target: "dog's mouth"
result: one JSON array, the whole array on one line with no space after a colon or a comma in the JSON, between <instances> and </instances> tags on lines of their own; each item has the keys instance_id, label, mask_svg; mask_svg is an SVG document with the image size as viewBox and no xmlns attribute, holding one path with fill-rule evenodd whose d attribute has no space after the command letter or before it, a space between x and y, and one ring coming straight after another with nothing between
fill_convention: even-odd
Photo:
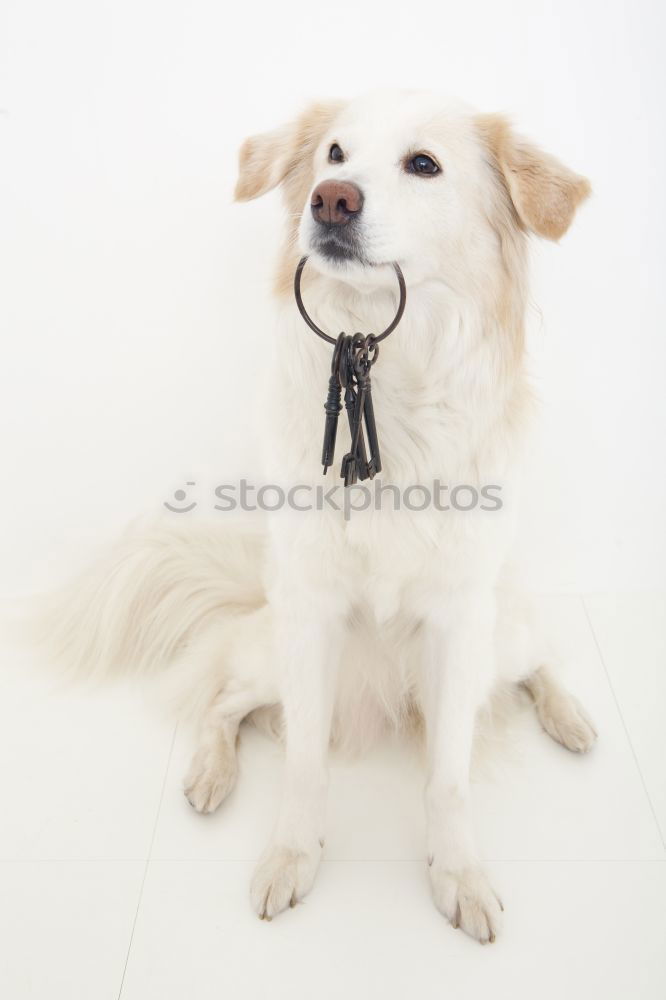
<instances>
[{"instance_id":1,"label":"dog's mouth","mask_svg":"<svg viewBox=\"0 0 666 1000\"><path fill-rule=\"evenodd\" d=\"M333 226L326 228L322 228L310 237L310 250L328 262L336 264L345 264L352 263L367 267L376 266L367 256L362 243L352 226L348 225L343 227Z\"/></svg>"}]
</instances>

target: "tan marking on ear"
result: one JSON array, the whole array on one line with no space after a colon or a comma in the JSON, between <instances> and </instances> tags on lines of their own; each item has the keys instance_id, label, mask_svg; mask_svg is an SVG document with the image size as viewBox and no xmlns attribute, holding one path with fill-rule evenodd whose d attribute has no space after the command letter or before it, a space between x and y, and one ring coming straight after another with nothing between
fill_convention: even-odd
<instances>
[{"instance_id":1,"label":"tan marking on ear","mask_svg":"<svg viewBox=\"0 0 666 1000\"><path fill-rule=\"evenodd\" d=\"M491 151L505 182L519 221L527 229L548 239L557 240L568 230L577 208L591 192L590 181L570 170L554 157L542 151L514 135L507 120L497 115L485 115L478 118L481 133Z\"/></svg>"},{"instance_id":2,"label":"tan marking on ear","mask_svg":"<svg viewBox=\"0 0 666 1000\"><path fill-rule=\"evenodd\" d=\"M495 151L499 144L501 131L508 125L497 115L476 116L476 122L483 144L490 170L485 208L487 220L496 235L502 267L496 272L496 281L485 281L480 293L486 296L488 315L494 319L493 336L499 336L502 342L501 361L505 374L509 376L521 370L524 358L524 318L527 287L526 274L526 233L517 213Z\"/></svg>"},{"instance_id":3,"label":"tan marking on ear","mask_svg":"<svg viewBox=\"0 0 666 1000\"><path fill-rule=\"evenodd\" d=\"M235 200L240 201L251 200L266 193L282 181L288 168L293 145L293 130L295 126L291 123L277 129L246 139L241 147L239 154L239 173L234 195Z\"/></svg>"},{"instance_id":4,"label":"tan marking on ear","mask_svg":"<svg viewBox=\"0 0 666 1000\"><path fill-rule=\"evenodd\" d=\"M279 296L292 295L294 273L300 254L297 244L297 235L303 210L314 181L313 156L326 131L346 105L347 101L329 101L312 105L298 120L295 141L296 155L292 157L291 165L284 179L283 195L287 210L288 229L276 272L274 291ZM307 289L307 275L303 287Z\"/></svg>"},{"instance_id":5,"label":"tan marking on ear","mask_svg":"<svg viewBox=\"0 0 666 1000\"><path fill-rule=\"evenodd\" d=\"M281 184L288 212L288 230L277 272L275 290L278 295L291 293L294 273L299 254L296 244L298 227L304 206L314 179L312 159L325 131L347 103L333 100L310 105L297 119L272 131L248 138L241 147L239 158L239 175L234 198L240 201L251 200L264 194Z\"/></svg>"},{"instance_id":6,"label":"tan marking on ear","mask_svg":"<svg viewBox=\"0 0 666 1000\"><path fill-rule=\"evenodd\" d=\"M331 101L314 104L304 111L297 119L268 132L249 137L242 145L239 154L239 174L235 192L235 199L241 201L251 200L264 194L284 182L292 188L293 177L305 160L311 158L325 130L343 106L344 102Z\"/></svg>"},{"instance_id":7,"label":"tan marking on ear","mask_svg":"<svg viewBox=\"0 0 666 1000\"><path fill-rule=\"evenodd\" d=\"M589 182L563 167L558 161L515 138L507 121L500 115L476 116L476 124L487 155L490 181L485 209L488 221L496 234L502 265L498 281L487 283L489 315L493 317L493 335L501 338L501 362L503 378L514 388L507 398L504 414L506 426L513 428L511 436L520 434L534 405L532 391L524 376L524 318L527 295L526 256L528 230L553 240L559 238L569 226L578 205L590 192Z\"/></svg>"}]
</instances>

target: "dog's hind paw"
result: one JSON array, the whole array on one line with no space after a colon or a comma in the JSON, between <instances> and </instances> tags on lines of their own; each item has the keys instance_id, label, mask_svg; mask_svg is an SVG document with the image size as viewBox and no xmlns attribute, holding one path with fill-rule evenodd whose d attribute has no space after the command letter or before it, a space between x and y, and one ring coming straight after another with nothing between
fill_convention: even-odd
<instances>
[{"instance_id":1,"label":"dog's hind paw","mask_svg":"<svg viewBox=\"0 0 666 1000\"><path fill-rule=\"evenodd\" d=\"M523 680L523 684L532 695L538 718L543 728L551 738L573 752L584 753L591 749L597 738L597 733L588 715L576 698L564 687L560 684L553 672L543 665Z\"/></svg>"},{"instance_id":2,"label":"dog's hind paw","mask_svg":"<svg viewBox=\"0 0 666 1000\"><path fill-rule=\"evenodd\" d=\"M208 814L214 812L231 791L234 786L237 775L236 755L232 748L225 748L224 751L206 748L198 750L192 761L184 783L184 793L192 807L199 813Z\"/></svg>"},{"instance_id":3,"label":"dog's hind paw","mask_svg":"<svg viewBox=\"0 0 666 1000\"><path fill-rule=\"evenodd\" d=\"M559 692L537 703L536 707L539 720L543 728L551 738L573 752L586 753L591 749L597 738L597 733L589 717L579 702L567 692Z\"/></svg>"},{"instance_id":4,"label":"dog's hind paw","mask_svg":"<svg viewBox=\"0 0 666 1000\"><path fill-rule=\"evenodd\" d=\"M448 870L434 859L429 869L433 898L436 906L449 920L453 927L461 929L481 943L494 942L501 925L501 917L503 906L491 887L484 873L478 868L465 869L461 873Z\"/></svg>"}]
</instances>

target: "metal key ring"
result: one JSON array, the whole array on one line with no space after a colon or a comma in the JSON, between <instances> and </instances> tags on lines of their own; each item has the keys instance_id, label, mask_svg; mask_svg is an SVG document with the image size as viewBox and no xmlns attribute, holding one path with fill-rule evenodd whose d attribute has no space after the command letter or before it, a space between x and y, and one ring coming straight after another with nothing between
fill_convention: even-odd
<instances>
[{"instance_id":1,"label":"metal key ring","mask_svg":"<svg viewBox=\"0 0 666 1000\"><path fill-rule=\"evenodd\" d=\"M301 276L308 258L307 255L301 258L296 270L294 280L294 292L299 312L306 323L317 335L331 344L336 344L337 339L327 334L316 325L307 312L301 296ZM380 334L374 337L374 343L378 343L387 337L397 326L403 315L406 303L406 287L404 277L398 264L393 261L392 266L395 271L398 281L400 293L399 305L395 316L390 325Z\"/></svg>"}]
</instances>

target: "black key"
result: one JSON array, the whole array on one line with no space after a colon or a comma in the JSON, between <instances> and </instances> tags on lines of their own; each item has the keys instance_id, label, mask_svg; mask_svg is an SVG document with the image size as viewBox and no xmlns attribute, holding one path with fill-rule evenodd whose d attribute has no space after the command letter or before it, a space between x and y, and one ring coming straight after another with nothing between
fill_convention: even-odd
<instances>
[{"instance_id":1,"label":"black key","mask_svg":"<svg viewBox=\"0 0 666 1000\"><path fill-rule=\"evenodd\" d=\"M362 426L365 396L365 387L360 382L355 393L353 415L351 429L351 443L350 452L344 457L341 474L344 479L345 486L354 485L358 479L365 480L368 476L365 449Z\"/></svg>"},{"instance_id":2,"label":"black key","mask_svg":"<svg viewBox=\"0 0 666 1000\"><path fill-rule=\"evenodd\" d=\"M368 372L365 378L364 417L368 441L368 448L370 456L367 465L367 472L370 479L380 472L382 468L374 413L374 409L371 391L371 379L368 368Z\"/></svg>"},{"instance_id":3,"label":"black key","mask_svg":"<svg viewBox=\"0 0 666 1000\"><path fill-rule=\"evenodd\" d=\"M362 358L367 357L366 340L360 333L348 338L344 346L344 356L340 366L341 379L346 388L345 401L350 429L351 448L343 460L341 475L345 482L345 486L354 485L358 480L365 481L369 474L363 430L364 404L365 391L361 388L361 380L365 371L365 364Z\"/></svg>"},{"instance_id":4,"label":"black key","mask_svg":"<svg viewBox=\"0 0 666 1000\"><path fill-rule=\"evenodd\" d=\"M344 486L354 485L358 479L357 460L355 452L351 450L343 457L340 476L344 479ZM351 436L353 442L355 430L356 393L351 383L348 381L345 391L345 407L347 412Z\"/></svg>"},{"instance_id":5,"label":"black key","mask_svg":"<svg viewBox=\"0 0 666 1000\"><path fill-rule=\"evenodd\" d=\"M327 468L333 463L336 441L338 420L338 416L342 408L341 399L340 361L344 337L341 333L336 343L334 350L328 387L328 394L324 407L326 416L322 456L323 471L326 475Z\"/></svg>"}]
</instances>

